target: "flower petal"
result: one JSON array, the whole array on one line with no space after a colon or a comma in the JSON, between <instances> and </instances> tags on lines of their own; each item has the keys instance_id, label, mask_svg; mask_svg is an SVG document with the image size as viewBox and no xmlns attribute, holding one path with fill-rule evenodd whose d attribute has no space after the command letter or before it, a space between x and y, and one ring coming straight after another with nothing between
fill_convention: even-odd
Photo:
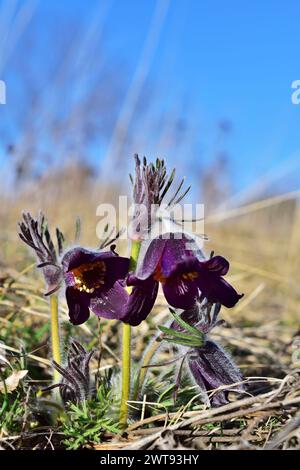
<instances>
[{"instance_id":1,"label":"flower petal","mask_svg":"<svg viewBox=\"0 0 300 470\"><path fill-rule=\"evenodd\" d=\"M192 251L188 249L189 239L183 234L179 234L181 235L181 239L172 238L168 239L166 243L161 262L161 267L162 273L165 277L169 277L174 270L181 261L185 258L191 256L195 257ZM177 234L171 234L176 235Z\"/></svg>"},{"instance_id":2,"label":"flower petal","mask_svg":"<svg viewBox=\"0 0 300 470\"><path fill-rule=\"evenodd\" d=\"M162 275L166 277L170 276L177 265L184 257L192 257L196 259L203 259L204 255L196 243L195 240L188 235L181 232L176 233L166 233L149 241L143 242L139 258L140 261L136 271L136 276L141 279L146 279L155 273L156 269L160 267L162 271Z\"/></svg>"},{"instance_id":3,"label":"flower petal","mask_svg":"<svg viewBox=\"0 0 300 470\"><path fill-rule=\"evenodd\" d=\"M71 287L67 287L66 292L66 298L69 309L69 316L70 322L74 325L79 325L85 322L89 317L89 307L90 299L88 295L81 292L76 289Z\"/></svg>"},{"instance_id":4,"label":"flower petal","mask_svg":"<svg viewBox=\"0 0 300 470\"><path fill-rule=\"evenodd\" d=\"M206 261L199 261L196 257L189 256L177 263L170 275L165 284L174 285L173 279L177 279L181 278L186 279L185 286L189 285L189 289L185 288L188 296L190 292L194 292L197 285L200 299L206 298L211 303L220 303L229 308L233 307L243 295L237 293L235 289L224 279L220 276L228 272L229 264L225 258L218 256L212 258ZM187 299L186 303L187 307L177 307L187 309L192 307L192 299ZM184 296L184 290L181 288L182 296Z\"/></svg>"},{"instance_id":5,"label":"flower petal","mask_svg":"<svg viewBox=\"0 0 300 470\"><path fill-rule=\"evenodd\" d=\"M214 256L208 260L201 263L202 266L209 271L219 275L219 276L223 276L227 274L228 271L230 266L229 262L224 257L220 256Z\"/></svg>"},{"instance_id":6,"label":"flower petal","mask_svg":"<svg viewBox=\"0 0 300 470\"><path fill-rule=\"evenodd\" d=\"M133 326L137 326L148 316L152 309L154 305L157 295L159 283L150 278L149 280L141 281L133 287L132 291L129 296L126 306L125 313L122 319L123 322L128 323Z\"/></svg>"},{"instance_id":7,"label":"flower petal","mask_svg":"<svg viewBox=\"0 0 300 470\"><path fill-rule=\"evenodd\" d=\"M91 295L91 299L90 308L93 313L100 317L110 319L121 319L124 314L124 309L126 304L128 300L128 294L125 289L123 283L117 281L114 285L105 291L97 290Z\"/></svg>"},{"instance_id":8,"label":"flower petal","mask_svg":"<svg viewBox=\"0 0 300 470\"><path fill-rule=\"evenodd\" d=\"M189 356L188 363L193 377L195 381L204 392L216 389L222 386L229 385L228 389L232 389L243 392L244 388L242 384L236 385L233 388L229 386L242 380L242 375L230 357L218 344L208 340L203 347L194 349ZM213 405L219 406L228 403L226 389L213 394L211 401ZM202 388L204 384L205 389Z\"/></svg>"},{"instance_id":9,"label":"flower petal","mask_svg":"<svg viewBox=\"0 0 300 470\"><path fill-rule=\"evenodd\" d=\"M115 256L111 257L107 257L104 262L105 262L106 268L106 284L108 281L110 285L111 285L118 280L122 280L125 279L128 273L129 265L129 258L118 256Z\"/></svg>"},{"instance_id":10,"label":"flower petal","mask_svg":"<svg viewBox=\"0 0 300 470\"><path fill-rule=\"evenodd\" d=\"M151 278L148 280L143 281L132 277L132 284L135 283L130 294L122 282L116 282L113 287L105 292L98 292L92 296L91 301L90 308L97 316L110 319L117 319L134 326L136 326L142 322L148 315L151 311L156 300L158 288L158 283Z\"/></svg>"},{"instance_id":11,"label":"flower petal","mask_svg":"<svg viewBox=\"0 0 300 470\"><path fill-rule=\"evenodd\" d=\"M119 260L120 266L122 266L123 277L127 274L128 268L129 260L130 259L118 256L115 252L111 251L96 251L88 250L84 248L80 247L75 247L67 252L62 259L62 263L65 273L70 271L75 268L78 268L80 265L99 261L112 262L119 262L115 260Z\"/></svg>"},{"instance_id":12,"label":"flower petal","mask_svg":"<svg viewBox=\"0 0 300 470\"><path fill-rule=\"evenodd\" d=\"M214 303L220 303L228 308L232 308L243 296L243 294L238 294L236 290L224 279L219 276L219 275L212 272L203 271L195 280L195 282L198 286L201 292L201 298L205 297L209 302Z\"/></svg>"},{"instance_id":13,"label":"flower petal","mask_svg":"<svg viewBox=\"0 0 300 470\"><path fill-rule=\"evenodd\" d=\"M175 308L186 309L192 308L195 304L199 295L199 290L197 286L194 281L184 279L180 276L176 276L168 279L166 281L162 286L165 297L169 305Z\"/></svg>"},{"instance_id":14,"label":"flower petal","mask_svg":"<svg viewBox=\"0 0 300 470\"><path fill-rule=\"evenodd\" d=\"M124 257L119 256L113 252L95 252L78 247L72 249L64 255L62 262L64 269L64 275L65 281L68 286L75 286L76 282L75 277L80 278L82 284L86 285L86 289L94 289L102 284L104 290L106 290L114 285L117 280L124 279L128 273L129 263L129 259Z\"/></svg>"},{"instance_id":15,"label":"flower petal","mask_svg":"<svg viewBox=\"0 0 300 470\"><path fill-rule=\"evenodd\" d=\"M139 258L140 262L138 264L136 271L136 276L140 279L144 280L150 277L154 273L158 266L164 250L167 240L159 238L155 238L155 239L148 241L143 242L141 248Z\"/></svg>"}]
</instances>

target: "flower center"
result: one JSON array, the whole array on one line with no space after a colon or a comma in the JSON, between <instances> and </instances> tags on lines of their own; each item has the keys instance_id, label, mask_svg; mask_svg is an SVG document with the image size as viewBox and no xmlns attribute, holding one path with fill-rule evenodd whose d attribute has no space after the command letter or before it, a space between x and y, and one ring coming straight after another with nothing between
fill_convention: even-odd
<instances>
[{"instance_id":1,"label":"flower center","mask_svg":"<svg viewBox=\"0 0 300 470\"><path fill-rule=\"evenodd\" d=\"M95 262L87 263L83 264L78 267L71 270L74 278L75 285L74 287L80 291L88 293L93 293L96 289L101 287L104 283L105 278L106 266L103 261L97 261Z\"/></svg>"},{"instance_id":2,"label":"flower center","mask_svg":"<svg viewBox=\"0 0 300 470\"><path fill-rule=\"evenodd\" d=\"M183 279L187 280L192 281L198 277L199 273L195 271L193 272L189 272L182 275Z\"/></svg>"},{"instance_id":3,"label":"flower center","mask_svg":"<svg viewBox=\"0 0 300 470\"><path fill-rule=\"evenodd\" d=\"M166 282L168 278L162 273L162 269L160 263L153 274L154 281L155 280L163 284L164 283ZM192 281L198 277L199 275L199 273L195 271L191 271L193 272L188 272L181 275L183 279L188 281Z\"/></svg>"}]
</instances>

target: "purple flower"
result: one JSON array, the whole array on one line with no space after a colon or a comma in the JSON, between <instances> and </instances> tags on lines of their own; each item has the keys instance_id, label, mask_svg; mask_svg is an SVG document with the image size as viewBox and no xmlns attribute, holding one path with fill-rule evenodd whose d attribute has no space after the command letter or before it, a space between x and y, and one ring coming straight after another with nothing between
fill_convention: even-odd
<instances>
[{"instance_id":1,"label":"purple flower","mask_svg":"<svg viewBox=\"0 0 300 470\"><path fill-rule=\"evenodd\" d=\"M148 246L143 256L141 256L142 261L135 275L130 275L128 279L128 285L141 285L141 281L145 281L151 279L157 283L160 282L168 304L176 308L187 309L193 308L197 300L201 300L205 298L211 303L220 303L229 308L234 306L242 296L236 292L236 290L222 277L228 272L229 266L229 262L224 258L220 256L215 256L209 259L205 259L203 254L196 244L194 240L185 234L180 233L176 234L166 234L152 240Z\"/></svg>"},{"instance_id":2,"label":"purple flower","mask_svg":"<svg viewBox=\"0 0 300 470\"><path fill-rule=\"evenodd\" d=\"M92 251L79 247L75 247L67 252L62 258L63 274L66 285L66 297L69 309L69 315L71 323L77 325L86 321L89 317L89 309L98 316L110 319L121 319L123 313L122 308L122 290L120 281L124 280L128 272L129 262L128 258L118 256L113 250L108 252L98 251Z\"/></svg>"},{"instance_id":3,"label":"purple flower","mask_svg":"<svg viewBox=\"0 0 300 470\"><path fill-rule=\"evenodd\" d=\"M218 406L228 403L227 394L229 389L232 390L242 392L244 389L241 383L242 377L240 372L228 354L215 342L207 340L202 348L195 348L189 351L188 356L188 365L193 378L198 386L205 394L209 391L222 387L222 390L218 391L212 395L211 402L213 405Z\"/></svg>"},{"instance_id":4,"label":"purple flower","mask_svg":"<svg viewBox=\"0 0 300 470\"><path fill-rule=\"evenodd\" d=\"M182 313L180 318L189 325L195 327L204 334L204 344L199 347L192 347L187 350L185 356L193 379L208 400L207 392L222 387L222 389L212 394L210 402L215 406L219 406L228 403L227 395L229 389L239 392L244 392L244 386L240 383L242 380L242 375L228 353L215 342L209 339L207 335L214 327L223 323L218 317L221 305L219 304L212 305L206 302L195 305L193 309L185 311ZM182 332L186 332L186 330L174 320L171 325L171 329Z\"/></svg>"},{"instance_id":5,"label":"purple flower","mask_svg":"<svg viewBox=\"0 0 300 470\"><path fill-rule=\"evenodd\" d=\"M150 313L154 305L157 296L158 288L158 283L151 278L148 279L148 280L140 282L136 281L134 285L130 294L125 289L126 297L126 302L124 305L124 314L122 318L122 322L128 323L132 326L136 326L140 324Z\"/></svg>"},{"instance_id":6,"label":"purple flower","mask_svg":"<svg viewBox=\"0 0 300 470\"><path fill-rule=\"evenodd\" d=\"M151 279L134 286L129 294L125 279L128 273L129 263L128 258L118 256L113 250L109 252L96 252L77 247L72 249L65 254L62 260L64 277L66 285L66 297L69 309L70 322L77 325L85 322L89 317L90 310L99 317L110 319L117 319L134 326L140 323L151 311L157 296L157 283Z\"/></svg>"},{"instance_id":7,"label":"purple flower","mask_svg":"<svg viewBox=\"0 0 300 470\"><path fill-rule=\"evenodd\" d=\"M52 241L44 216L40 215L38 220L33 219L29 213L23 213L23 220L20 224L20 238L34 250L39 261L38 267L42 268L47 287L47 296L59 290L64 280L66 285L66 298L69 309L69 319L75 325L82 324L88 319L91 311L98 316L109 319L118 319L136 326L150 313L157 296L158 284L152 279L139 283L133 287L129 294L125 280L128 274L129 264L129 258L121 257L114 251L115 245L111 245L110 251L97 250L93 251L79 247L72 248L64 254L61 261L59 260L62 250L63 236L59 230L56 231L58 249L56 250ZM108 236L101 245L101 249L112 243Z\"/></svg>"}]
</instances>

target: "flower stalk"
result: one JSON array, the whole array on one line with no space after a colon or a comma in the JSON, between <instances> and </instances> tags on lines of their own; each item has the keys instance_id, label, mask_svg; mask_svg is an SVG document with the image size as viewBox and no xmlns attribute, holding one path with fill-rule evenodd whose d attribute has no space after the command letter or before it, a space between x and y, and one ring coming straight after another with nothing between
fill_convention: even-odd
<instances>
[{"instance_id":1,"label":"flower stalk","mask_svg":"<svg viewBox=\"0 0 300 470\"><path fill-rule=\"evenodd\" d=\"M57 364L61 365L61 359L60 338L59 329L58 306L58 295L50 295L50 305L51 327L52 353L52 357ZM56 382L59 380L60 376L59 372L54 368L53 375L54 381Z\"/></svg>"},{"instance_id":2,"label":"flower stalk","mask_svg":"<svg viewBox=\"0 0 300 470\"><path fill-rule=\"evenodd\" d=\"M126 428L127 424L128 412L128 401L130 392L131 366L131 326L125 322L123 325L123 335L122 358L122 392L121 396L120 417L120 422L121 428ZM129 268L130 271L135 271L140 250L141 246L141 240L133 240L132 242L130 259ZM131 291L132 287L127 287Z\"/></svg>"}]
</instances>

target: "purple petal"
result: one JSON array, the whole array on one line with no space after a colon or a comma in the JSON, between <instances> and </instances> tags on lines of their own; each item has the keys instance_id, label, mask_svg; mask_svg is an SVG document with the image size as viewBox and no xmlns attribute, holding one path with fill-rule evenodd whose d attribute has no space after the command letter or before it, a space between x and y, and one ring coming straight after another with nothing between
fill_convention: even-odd
<instances>
[{"instance_id":1,"label":"purple petal","mask_svg":"<svg viewBox=\"0 0 300 470\"><path fill-rule=\"evenodd\" d=\"M202 252L192 238L185 234L180 232L176 233L167 233L148 242L143 242L139 257L140 261L136 271L136 276L141 279L146 279L153 275L158 268L160 267L162 276L166 277L170 276L173 270L182 259L186 257L193 257L196 259L203 259L204 257Z\"/></svg>"},{"instance_id":2,"label":"purple petal","mask_svg":"<svg viewBox=\"0 0 300 470\"><path fill-rule=\"evenodd\" d=\"M64 269L64 275L65 281L68 286L80 287L87 292L103 287L103 290L106 290L113 286L116 281L125 278L127 274L129 266L129 258L121 257L112 252L94 252L81 248L74 248L65 254L62 261ZM78 286L78 279L82 282Z\"/></svg>"},{"instance_id":3,"label":"purple petal","mask_svg":"<svg viewBox=\"0 0 300 470\"><path fill-rule=\"evenodd\" d=\"M201 263L202 266L209 271L219 275L219 276L223 276L226 275L229 269L229 262L224 257L220 256L215 256L210 259Z\"/></svg>"},{"instance_id":4,"label":"purple petal","mask_svg":"<svg viewBox=\"0 0 300 470\"><path fill-rule=\"evenodd\" d=\"M136 276L140 279L144 280L152 276L159 265L167 240L159 238L155 238L149 242L143 242L142 245L139 257L139 259L142 262L138 264L136 272Z\"/></svg>"},{"instance_id":5,"label":"purple petal","mask_svg":"<svg viewBox=\"0 0 300 470\"><path fill-rule=\"evenodd\" d=\"M193 272L197 272L201 266L201 263L196 257L192 256L188 256L184 257L181 257L181 258L177 263L173 265L172 269L169 270L168 277L169 278L180 276Z\"/></svg>"},{"instance_id":6,"label":"purple petal","mask_svg":"<svg viewBox=\"0 0 300 470\"><path fill-rule=\"evenodd\" d=\"M69 310L69 314L70 322L74 325L79 325L85 322L89 317L89 307L90 299L88 295L79 291L76 289L71 287L67 287L66 292L66 298Z\"/></svg>"},{"instance_id":7,"label":"purple petal","mask_svg":"<svg viewBox=\"0 0 300 470\"><path fill-rule=\"evenodd\" d=\"M175 308L188 309L192 308L195 305L196 301L199 296L199 291L197 286L194 281L187 280L179 276L177 276L166 280L162 285L163 291L168 304Z\"/></svg>"},{"instance_id":8,"label":"purple petal","mask_svg":"<svg viewBox=\"0 0 300 470\"><path fill-rule=\"evenodd\" d=\"M173 238L177 234L171 234L173 237L167 240L161 261L161 270L164 277L169 277L176 270L178 265L186 258L191 258L197 260L195 253L190 249L193 242L193 240L184 234L179 234L183 237L180 239Z\"/></svg>"},{"instance_id":9,"label":"purple petal","mask_svg":"<svg viewBox=\"0 0 300 470\"><path fill-rule=\"evenodd\" d=\"M170 299L172 298L171 285L175 286L174 278L180 286L178 279L185 279L184 284L186 287L186 294L184 294L184 290L180 288L181 296L187 295L188 297L192 292L193 298L187 299L184 307L176 307L187 309L193 307L194 293L197 289L198 297L205 298L211 303L220 303L229 308L233 307L243 295L238 294L234 288L225 280L220 276L228 271L229 264L227 260L221 256L217 256L203 262L194 257L190 256L177 263L170 274L170 278L166 280L165 285L163 288L168 301L167 294ZM177 289L172 296L178 297Z\"/></svg>"},{"instance_id":10,"label":"purple petal","mask_svg":"<svg viewBox=\"0 0 300 470\"><path fill-rule=\"evenodd\" d=\"M117 280L121 280L125 279L128 273L129 265L129 258L117 256L110 257L104 258L106 267L106 273L105 282L110 284L110 285L114 284Z\"/></svg>"},{"instance_id":11,"label":"purple petal","mask_svg":"<svg viewBox=\"0 0 300 470\"><path fill-rule=\"evenodd\" d=\"M204 272L200 272L198 278L194 279L199 288L203 297L207 298L208 301L212 303L220 303L228 308L232 308L243 296L243 294L238 294L236 290L224 279L218 275L213 272L202 271Z\"/></svg>"},{"instance_id":12,"label":"purple petal","mask_svg":"<svg viewBox=\"0 0 300 470\"><path fill-rule=\"evenodd\" d=\"M91 263L103 260L107 263L113 260L122 260L123 266L122 266L124 273L124 278L127 273L128 269L129 259L118 256L115 252L111 251L101 252L88 250L84 248L79 247L75 247L67 252L62 259L62 263L65 273L70 271L73 269L78 267L83 264ZM127 270L125 269L127 265Z\"/></svg>"},{"instance_id":13,"label":"purple petal","mask_svg":"<svg viewBox=\"0 0 300 470\"><path fill-rule=\"evenodd\" d=\"M133 326L139 325L150 313L154 305L157 295L159 284L151 278L145 281L141 281L133 287L132 291L129 296L128 301L126 305L124 316L122 317L122 321L129 324Z\"/></svg>"},{"instance_id":14,"label":"purple petal","mask_svg":"<svg viewBox=\"0 0 300 470\"><path fill-rule=\"evenodd\" d=\"M103 291L98 290L93 294L91 296L90 308L93 313L100 317L110 319L121 319L124 314L124 307L127 303L129 296L121 282L117 281L112 287L107 290Z\"/></svg>"},{"instance_id":15,"label":"purple petal","mask_svg":"<svg viewBox=\"0 0 300 470\"><path fill-rule=\"evenodd\" d=\"M130 295L123 283L117 281L111 289L105 292L101 292L91 298L90 309L98 316L110 319L117 319L134 326L136 326L142 322L148 315L151 311L156 300L158 288L158 283L152 279L142 281L135 278L133 282L136 282Z\"/></svg>"},{"instance_id":16,"label":"purple petal","mask_svg":"<svg viewBox=\"0 0 300 470\"><path fill-rule=\"evenodd\" d=\"M233 389L239 391L244 391L244 386L240 384L233 387L229 386L242 380L242 375L228 354L217 344L211 341L207 341L205 345L201 348L197 348L192 351L189 356L188 363L193 377L195 381L204 392L215 389L221 386L228 385L228 389ZM212 404L219 406L228 403L226 390L223 390L216 393L212 396Z\"/></svg>"}]
</instances>

